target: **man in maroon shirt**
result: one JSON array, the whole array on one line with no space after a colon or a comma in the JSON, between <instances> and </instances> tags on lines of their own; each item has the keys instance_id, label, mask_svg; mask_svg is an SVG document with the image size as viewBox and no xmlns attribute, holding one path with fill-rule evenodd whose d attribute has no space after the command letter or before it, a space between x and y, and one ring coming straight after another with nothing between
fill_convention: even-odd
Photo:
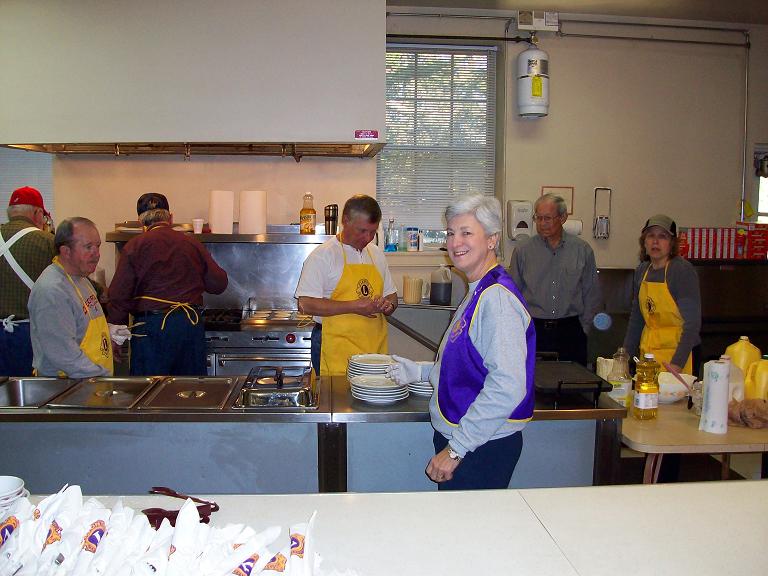
<instances>
[{"instance_id":1,"label":"man in maroon shirt","mask_svg":"<svg viewBox=\"0 0 768 576\"><path fill-rule=\"evenodd\" d=\"M120 254L117 268L109 289L109 317L111 323L128 324L128 314L133 315L134 323L145 323L132 329L133 334L146 336L131 338L130 375L206 375L204 323L200 314L204 292L219 294L227 288L228 275L212 258L204 246L193 237L172 229L172 218L166 196L150 192L141 196L137 203L137 211L145 232L126 243Z\"/></svg>"}]
</instances>

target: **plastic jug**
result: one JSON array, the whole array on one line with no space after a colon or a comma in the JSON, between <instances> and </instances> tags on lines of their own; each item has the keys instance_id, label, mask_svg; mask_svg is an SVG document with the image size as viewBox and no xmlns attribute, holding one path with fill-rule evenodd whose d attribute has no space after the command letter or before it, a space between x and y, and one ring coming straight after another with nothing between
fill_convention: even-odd
<instances>
[{"instance_id":1,"label":"plastic jug","mask_svg":"<svg viewBox=\"0 0 768 576\"><path fill-rule=\"evenodd\" d=\"M745 398L768 399L768 355L764 355L761 359L751 364L747 372L745 380Z\"/></svg>"},{"instance_id":2,"label":"plastic jug","mask_svg":"<svg viewBox=\"0 0 768 576\"><path fill-rule=\"evenodd\" d=\"M723 354L719 359L729 363L729 399L732 400L740 401L744 400L745 384L745 375L738 366L733 363L728 355Z\"/></svg>"},{"instance_id":3,"label":"plastic jug","mask_svg":"<svg viewBox=\"0 0 768 576\"><path fill-rule=\"evenodd\" d=\"M613 356L611 370L607 378L608 382L613 386L612 391L608 394L611 398L628 407L628 397L631 397L630 393L632 385L632 380L629 371L629 356L625 348L621 346Z\"/></svg>"},{"instance_id":4,"label":"plastic jug","mask_svg":"<svg viewBox=\"0 0 768 576\"><path fill-rule=\"evenodd\" d=\"M432 272L430 280L430 304L435 305L447 306L451 304L452 282L452 276L449 268L445 265L442 265Z\"/></svg>"},{"instance_id":5,"label":"plastic jug","mask_svg":"<svg viewBox=\"0 0 768 576\"><path fill-rule=\"evenodd\" d=\"M739 340L735 343L730 345L726 348L725 354L729 356L733 364L739 367L744 374L746 374L750 365L761 358L761 352L759 348L752 344L747 336L741 336Z\"/></svg>"}]
</instances>

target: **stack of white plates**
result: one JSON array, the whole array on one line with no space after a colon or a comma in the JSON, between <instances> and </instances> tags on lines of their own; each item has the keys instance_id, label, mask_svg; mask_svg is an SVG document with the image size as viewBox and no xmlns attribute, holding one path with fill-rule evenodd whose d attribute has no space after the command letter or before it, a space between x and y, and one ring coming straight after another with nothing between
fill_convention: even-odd
<instances>
[{"instance_id":1,"label":"stack of white plates","mask_svg":"<svg viewBox=\"0 0 768 576\"><path fill-rule=\"evenodd\" d=\"M20 478L13 476L0 476L0 518L4 517L5 514L18 499L29 496L29 491L25 489L24 481Z\"/></svg>"},{"instance_id":2,"label":"stack of white plates","mask_svg":"<svg viewBox=\"0 0 768 576\"><path fill-rule=\"evenodd\" d=\"M347 375L350 379L356 376L372 375L381 376L385 375L389 366L395 362L391 356L382 354L360 354L349 357Z\"/></svg>"},{"instance_id":3,"label":"stack of white plates","mask_svg":"<svg viewBox=\"0 0 768 576\"><path fill-rule=\"evenodd\" d=\"M354 376L349 378L352 396L356 399L376 404L389 404L407 398L409 394L408 388L404 385L400 385L382 375L362 375L360 376Z\"/></svg>"},{"instance_id":4,"label":"stack of white plates","mask_svg":"<svg viewBox=\"0 0 768 576\"><path fill-rule=\"evenodd\" d=\"M409 384L408 387L409 392L415 395L424 396L431 396L433 392L433 387L429 381L422 381Z\"/></svg>"}]
</instances>

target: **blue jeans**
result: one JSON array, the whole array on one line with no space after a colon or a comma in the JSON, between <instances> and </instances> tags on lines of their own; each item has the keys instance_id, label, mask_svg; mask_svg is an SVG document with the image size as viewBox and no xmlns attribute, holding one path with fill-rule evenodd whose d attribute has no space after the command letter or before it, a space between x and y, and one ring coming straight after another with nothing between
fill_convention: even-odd
<instances>
[{"instance_id":1,"label":"blue jeans","mask_svg":"<svg viewBox=\"0 0 768 576\"><path fill-rule=\"evenodd\" d=\"M507 489L521 453L523 444L522 432L517 432L509 436L490 441L467 453L455 471L452 480L437 484L439 490ZM436 455L448 445L448 440L441 434L435 431L433 437L433 443Z\"/></svg>"},{"instance_id":2,"label":"blue jeans","mask_svg":"<svg viewBox=\"0 0 768 576\"><path fill-rule=\"evenodd\" d=\"M130 375L192 375L203 376L207 374L206 366L205 335L204 321L201 317L196 325L192 325L183 310L176 310L167 316L165 328L161 330L164 314L138 314L134 321L147 323L132 330L133 334L148 334L144 337L132 337L131 344Z\"/></svg>"},{"instance_id":3,"label":"blue jeans","mask_svg":"<svg viewBox=\"0 0 768 576\"><path fill-rule=\"evenodd\" d=\"M32 376L32 369L33 353L30 336L30 324L26 322L21 324L14 326L14 333L6 332L0 325L0 376Z\"/></svg>"}]
</instances>

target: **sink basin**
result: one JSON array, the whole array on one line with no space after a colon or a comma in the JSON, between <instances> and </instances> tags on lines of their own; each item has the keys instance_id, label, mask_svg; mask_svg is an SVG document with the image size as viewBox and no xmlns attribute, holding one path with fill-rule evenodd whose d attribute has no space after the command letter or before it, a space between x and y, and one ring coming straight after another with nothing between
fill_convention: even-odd
<instances>
[{"instance_id":1,"label":"sink basin","mask_svg":"<svg viewBox=\"0 0 768 576\"><path fill-rule=\"evenodd\" d=\"M11 378L0 385L0 408L37 408L45 405L48 401L69 389L77 382L76 380L40 377L24 377L22 378Z\"/></svg>"}]
</instances>

